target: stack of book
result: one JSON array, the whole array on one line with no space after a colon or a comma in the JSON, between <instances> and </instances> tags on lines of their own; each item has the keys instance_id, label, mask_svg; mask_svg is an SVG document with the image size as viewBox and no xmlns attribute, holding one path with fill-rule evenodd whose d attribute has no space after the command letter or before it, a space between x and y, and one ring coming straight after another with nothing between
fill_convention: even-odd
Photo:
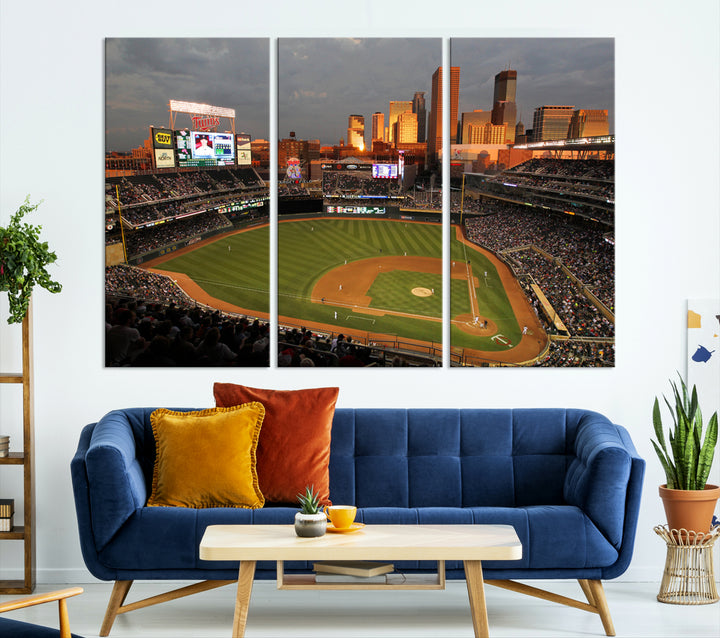
<instances>
[{"instance_id":1,"label":"stack of book","mask_svg":"<svg viewBox=\"0 0 720 638\"><path fill-rule=\"evenodd\" d=\"M338 582L385 583L387 574L393 572L395 566L391 563L386 563L367 561L326 561L314 563L315 581L319 583L323 582L327 583Z\"/></svg>"},{"instance_id":2,"label":"stack of book","mask_svg":"<svg viewBox=\"0 0 720 638\"><path fill-rule=\"evenodd\" d=\"M7 457L9 454L9 435L0 435L0 457Z\"/></svg>"},{"instance_id":3,"label":"stack of book","mask_svg":"<svg viewBox=\"0 0 720 638\"><path fill-rule=\"evenodd\" d=\"M0 499L0 532L8 532L12 531L13 527L14 501L13 499Z\"/></svg>"}]
</instances>

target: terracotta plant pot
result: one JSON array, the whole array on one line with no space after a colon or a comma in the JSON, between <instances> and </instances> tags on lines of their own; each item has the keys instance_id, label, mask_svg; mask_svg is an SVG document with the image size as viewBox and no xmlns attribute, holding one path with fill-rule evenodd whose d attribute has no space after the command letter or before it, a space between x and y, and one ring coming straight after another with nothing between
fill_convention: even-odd
<instances>
[{"instance_id":1,"label":"terracotta plant pot","mask_svg":"<svg viewBox=\"0 0 720 638\"><path fill-rule=\"evenodd\" d=\"M709 533L717 500L720 496L720 487L713 485L706 485L704 490L686 490L668 489L665 485L661 485L658 490L663 501L669 529L693 531L697 533Z\"/></svg>"}]
</instances>

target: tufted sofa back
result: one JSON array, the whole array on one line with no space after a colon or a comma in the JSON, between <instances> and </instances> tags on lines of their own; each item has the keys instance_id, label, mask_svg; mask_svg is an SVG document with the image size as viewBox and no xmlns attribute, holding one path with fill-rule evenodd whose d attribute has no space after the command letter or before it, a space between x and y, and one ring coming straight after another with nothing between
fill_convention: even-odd
<instances>
[{"instance_id":1,"label":"tufted sofa back","mask_svg":"<svg viewBox=\"0 0 720 638\"><path fill-rule=\"evenodd\" d=\"M584 410L547 409L337 409L333 421L330 470L331 499L336 503L354 503L359 507L470 507L487 506L510 507L563 504L565 479L575 452L574 448L578 429L584 421L604 421L609 428L614 427L604 416Z\"/></svg>"}]
</instances>

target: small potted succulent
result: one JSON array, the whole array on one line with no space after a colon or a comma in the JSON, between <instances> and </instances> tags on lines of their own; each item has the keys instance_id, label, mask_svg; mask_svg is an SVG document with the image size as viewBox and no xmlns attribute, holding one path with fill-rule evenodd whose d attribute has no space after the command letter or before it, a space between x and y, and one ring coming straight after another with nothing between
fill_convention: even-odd
<instances>
[{"instance_id":1,"label":"small potted succulent","mask_svg":"<svg viewBox=\"0 0 720 638\"><path fill-rule=\"evenodd\" d=\"M322 536L326 533L327 521L327 517L322 508L319 502L319 493L314 492L314 486L306 486L305 493L299 493L297 497L301 509L296 513L294 526L297 535L301 537L317 537Z\"/></svg>"}]
</instances>

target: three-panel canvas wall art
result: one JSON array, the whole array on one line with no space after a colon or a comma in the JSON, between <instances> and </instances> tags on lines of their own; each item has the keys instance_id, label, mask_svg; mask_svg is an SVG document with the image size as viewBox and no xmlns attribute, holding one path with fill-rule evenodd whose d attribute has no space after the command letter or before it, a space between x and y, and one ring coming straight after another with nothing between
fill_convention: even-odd
<instances>
[{"instance_id":1,"label":"three-panel canvas wall art","mask_svg":"<svg viewBox=\"0 0 720 638\"><path fill-rule=\"evenodd\" d=\"M442 38L278 38L115 38L106 40L105 143L106 366L403 367L611 367L615 358L614 40L610 38L450 38L446 48Z\"/></svg>"}]
</instances>

